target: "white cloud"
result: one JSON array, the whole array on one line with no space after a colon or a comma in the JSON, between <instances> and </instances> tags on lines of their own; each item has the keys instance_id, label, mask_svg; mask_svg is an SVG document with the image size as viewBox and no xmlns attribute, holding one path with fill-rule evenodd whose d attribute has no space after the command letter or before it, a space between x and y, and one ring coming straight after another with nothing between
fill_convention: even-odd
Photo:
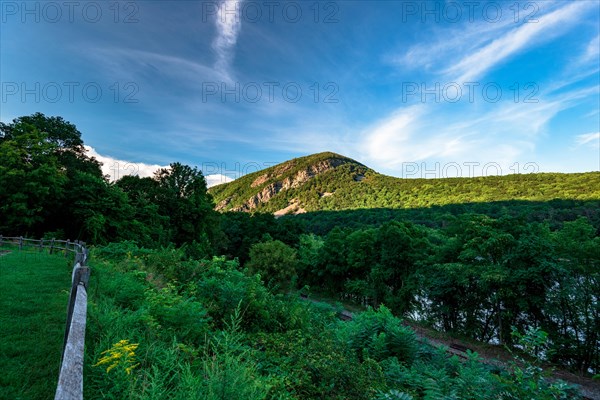
<instances>
[{"instance_id":1,"label":"white cloud","mask_svg":"<svg viewBox=\"0 0 600 400\"><path fill-rule=\"evenodd\" d=\"M212 46L216 53L217 57L215 64L215 69L221 72L227 76L230 76L231 62L233 58L233 51L237 42L237 39L241 29L241 7L243 0L222 0L215 15L215 22L217 29L217 35L212 42Z\"/></svg>"},{"instance_id":2,"label":"white cloud","mask_svg":"<svg viewBox=\"0 0 600 400\"><path fill-rule=\"evenodd\" d=\"M581 59L581 62L594 61L594 62L598 60L598 58L600 51L600 35L599 35L592 39L588 45L584 54Z\"/></svg>"},{"instance_id":3,"label":"white cloud","mask_svg":"<svg viewBox=\"0 0 600 400\"><path fill-rule=\"evenodd\" d=\"M169 166L163 166L156 164L135 163L128 161L116 159L112 157L99 154L92 146L85 146L88 156L92 156L102 163L102 167L101 167L103 174L108 176L110 181L113 182L124 176L129 175L138 176L142 178L147 177L152 177L157 170L164 168L169 168ZM233 178L220 174L212 174L205 176L207 186L210 187L220 184L233 181Z\"/></svg>"},{"instance_id":4,"label":"white cloud","mask_svg":"<svg viewBox=\"0 0 600 400\"><path fill-rule=\"evenodd\" d=\"M572 28L584 12L595 9L593 2L580 1L571 3L551 2L535 3L539 8L535 14L536 21L517 24L513 21L511 10L506 9L504 20L493 23L483 21L476 23L471 22L445 28L432 32L433 39L412 46L402 54L386 57L392 63L410 69L425 69L444 76L448 80L462 82L472 81L482 77L493 68L527 48L555 38ZM586 53L587 60L597 56L598 37L589 43Z\"/></svg>"},{"instance_id":5,"label":"white cloud","mask_svg":"<svg viewBox=\"0 0 600 400\"><path fill-rule=\"evenodd\" d=\"M104 175L108 175L110 181L115 181L126 175L136 175L140 177L152 177L157 170L162 168L166 168L169 166L162 166L155 164L136 163L128 161L116 159L110 156L100 155L92 146L85 146L88 155L93 157L102 163L102 171Z\"/></svg>"},{"instance_id":6,"label":"white cloud","mask_svg":"<svg viewBox=\"0 0 600 400\"><path fill-rule=\"evenodd\" d=\"M410 107L399 112L364 133L365 140L359 146L368 150L362 157L371 167L388 171L395 175L403 175L405 167L430 163L429 168L438 163L494 163L500 165L503 170L508 171L510 164L533 145L523 134L544 123L526 112L511 115L509 110L490 112L478 118L474 115L450 113L438 115L440 111L437 106L422 106L417 109ZM473 173L466 167L459 175L467 176Z\"/></svg>"},{"instance_id":7,"label":"white cloud","mask_svg":"<svg viewBox=\"0 0 600 400\"><path fill-rule=\"evenodd\" d=\"M410 148L411 139L418 127L418 120L423 111L424 106L418 105L399 110L389 117L377 123L373 126L367 129L363 136L367 138L359 145L360 151L365 159L370 160L376 160L392 166L405 161L408 156L404 150Z\"/></svg>"},{"instance_id":8,"label":"white cloud","mask_svg":"<svg viewBox=\"0 0 600 400\"><path fill-rule=\"evenodd\" d=\"M394 175L405 175L404 167L425 163L431 168L437 163L446 164L457 163L463 167L461 172L463 176L479 173L465 168L465 163L478 162L482 166L488 163L499 166L503 174L515 172L514 163L533 164L541 170L539 155L535 152L536 146L548 133L548 124L559 113L578 104L579 100L598 93L598 87L590 87L559 93L539 93L538 103L515 103L510 99L490 104L484 103L474 108L464 108L457 104L429 103L402 108L363 131L362 138L349 155L357 157L373 168ZM587 144L598 139L597 134L587 134L579 138L580 144ZM486 173L481 169L480 174Z\"/></svg>"},{"instance_id":9,"label":"white cloud","mask_svg":"<svg viewBox=\"0 0 600 400\"><path fill-rule=\"evenodd\" d=\"M118 47L95 48L88 56L103 67L103 72L109 77L122 76L143 87L143 92L158 92L162 90L162 95L165 95L163 87L159 86L155 89L157 77L161 77L159 81L166 79L162 84L171 85L189 86L206 81L215 81L227 79L227 75L200 62L178 56L143 50Z\"/></svg>"},{"instance_id":10,"label":"white cloud","mask_svg":"<svg viewBox=\"0 0 600 400\"><path fill-rule=\"evenodd\" d=\"M207 186L209 188L217 185L233 181L234 179L225 175L219 174L212 174L206 176Z\"/></svg>"},{"instance_id":11,"label":"white cloud","mask_svg":"<svg viewBox=\"0 0 600 400\"><path fill-rule=\"evenodd\" d=\"M546 40L549 36L557 34L559 29L564 27L577 19L585 8L589 7L591 2L572 2L566 6L541 16L537 23L526 23L517 28L512 30L485 46L470 54L466 54L454 65L446 70L447 74L455 76L454 80L460 82L468 82L484 76L486 72L509 57L531 45L537 40L542 38Z\"/></svg>"},{"instance_id":12,"label":"white cloud","mask_svg":"<svg viewBox=\"0 0 600 400\"><path fill-rule=\"evenodd\" d=\"M490 24L486 22L463 24L457 27L453 26L436 31L432 34L434 38L426 43L419 43L410 47L404 54L396 54L386 58L392 63L410 69L434 69L440 64L444 65L462 55L475 51L503 34L506 30L508 26L512 25L512 21L504 21Z\"/></svg>"},{"instance_id":13,"label":"white cloud","mask_svg":"<svg viewBox=\"0 0 600 400\"><path fill-rule=\"evenodd\" d=\"M593 133L589 133L578 135L576 138L576 142L578 146L582 146L585 145L590 146L594 148L599 148L600 146L600 132L591 132Z\"/></svg>"}]
</instances>

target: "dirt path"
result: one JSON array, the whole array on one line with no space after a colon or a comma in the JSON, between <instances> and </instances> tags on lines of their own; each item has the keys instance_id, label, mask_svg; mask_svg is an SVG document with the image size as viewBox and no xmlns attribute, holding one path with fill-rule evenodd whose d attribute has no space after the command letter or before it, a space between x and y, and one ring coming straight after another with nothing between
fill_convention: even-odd
<instances>
[{"instance_id":1,"label":"dirt path","mask_svg":"<svg viewBox=\"0 0 600 400\"><path fill-rule=\"evenodd\" d=\"M489 365L499 367L506 369L509 361L514 361L514 359L508 351L502 347L489 345L481 343L470 342L466 343L449 335L426 328L412 322L405 320L405 324L414 330L419 340L430 344L437 347L446 347L448 353L456 355L461 358L467 359L466 350L477 352L480 357L482 362ZM565 370L555 369L551 367L547 367L552 379L561 380L580 387L580 391L585 399L594 400L600 400L600 384L589 378L580 376Z\"/></svg>"},{"instance_id":2,"label":"dirt path","mask_svg":"<svg viewBox=\"0 0 600 400\"><path fill-rule=\"evenodd\" d=\"M429 344L438 347L445 347L448 353L463 359L467 359L467 351L477 352L480 357L482 362L488 365L506 369L509 361L514 361L512 355L503 347L473 342L465 342L458 339L454 338L447 334L424 327L414 322L405 320L404 323L415 331L417 337L420 342ZM551 379L561 380L580 387L580 391L586 400L600 400L600 384L589 378L580 376L564 370L554 369L548 366L547 370L551 373ZM338 315L341 320L352 320L354 313L347 309L343 309ZM305 297L300 297L304 300L310 301L314 303L325 303L330 304L327 301L317 300Z\"/></svg>"}]
</instances>

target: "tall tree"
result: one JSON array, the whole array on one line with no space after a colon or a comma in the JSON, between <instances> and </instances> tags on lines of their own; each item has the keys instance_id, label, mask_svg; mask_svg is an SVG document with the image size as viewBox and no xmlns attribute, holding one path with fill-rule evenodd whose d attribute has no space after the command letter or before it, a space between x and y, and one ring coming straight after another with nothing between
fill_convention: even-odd
<instances>
[{"instance_id":1,"label":"tall tree","mask_svg":"<svg viewBox=\"0 0 600 400\"><path fill-rule=\"evenodd\" d=\"M271 282L283 289L289 289L293 284L296 276L297 254L296 250L278 240L270 240L265 242L254 244L250 250L250 259L246 266L251 274L259 273L265 282Z\"/></svg>"},{"instance_id":2,"label":"tall tree","mask_svg":"<svg viewBox=\"0 0 600 400\"><path fill-rule=\"evenodd\" d=\"M106 184L102 175L99 161L87 156L80 133L75 126L59 117L48 117L41 113L36 113L32 115L20 117L7 124L0 122L0 132L1 162L0 179L2 186L0 197L3 205L2 230L11 232L38 236L45 232L61 230L73 238L90 239L75 216L79 211L76 202L81 188L76 181L81 174L87 174L95 179L86 181L101 185Z\"/></svg>"},{"instance_id":3,"label":"tall tree","mask_svg":"<svg viewBox=\"0 0 600 400\"><path fill-rule=\"evenodd\" d=\"M68 173L76 171L83 171L102 178L102 173L100 168L101 164L94 158L87 155L81 135L82 135L75 125L65 120L60 116L50 117L44 115L43 113L38 112L28 116L24 116L14 119L11 124L4 124L0 123L0 141L13 139L22 133L18 127L22 124L26 124L34 126L40 132L44 134L44 142L50 145L60 165L65 168Z\"/></svg>"},{"instance_id":4,"label":"tall tree","mask_svg":"<svg viewBox=\"0 0 600 400\"><path fill-rule=\"evenodd\" d=\"M23 122L18 122L10 125L1 124L0 129L2 136L0 142L0 229L5 233L38 235L48 228L46 221L56 210L64 195L64 186L67 179L58 162L56 152L56 146L47 140L47 135L31 124Z\"/></svg>"},{"instance_id":5,"label":"tall tree","mask_svg":"<svg viewBox=\"0 0 600 400\"><path fill-rule=\"evenodd\" d=\"M157 202L160 214L169 216L173 242L179 245L195 241L204 242L212 239L216 236L217 220L213 207L212 197L208 193L205 178L198 169L178 163L172 163L169 168L163 168L156 172L154 177L158 184Z\"/></svg>"}]
</instances>

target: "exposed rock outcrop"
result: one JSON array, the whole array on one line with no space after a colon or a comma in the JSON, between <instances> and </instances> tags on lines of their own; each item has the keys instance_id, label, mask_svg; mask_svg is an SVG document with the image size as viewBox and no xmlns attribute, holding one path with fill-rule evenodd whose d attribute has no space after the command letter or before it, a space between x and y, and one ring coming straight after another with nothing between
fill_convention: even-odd
<instances>
[{"instance_id":1,"label":"exposed rock outcrop","mask_svg":"<svg viewBox=\"0 0 600 400\"><path fill-rule=\"evenodd\" d=\"M298 199L292 199L288 206L275 212L274 213L275 218L278 218L284 215L292 214L296 215L299 214L306 213L306 210L304 208L300 207Z\"/></svg>"},{"instance_id":2,"label":"exposed rock outcrop","mask_svg":"<svg viewBox=\"0 0 600 400\"><path fill-rule=\"evenodd\" d=\"M346 159L336 158L326 159L297 172L295 175L269 183L259 192L253 196L240 206L232 209L234 211L249 211L255 209L262 203L267 203L272 198L280 192L293 188L299 187L315 176L350 162ZM280 177L290 170L295 166L293 163L287 163L282 165L269 174L264 174L255 179L251 185L253 187L258 187L272 180ZM230 197L225 204L221 207L222 201L217 207L217 209L223 209L230 202Z\"/></svg>"}]
</instances>

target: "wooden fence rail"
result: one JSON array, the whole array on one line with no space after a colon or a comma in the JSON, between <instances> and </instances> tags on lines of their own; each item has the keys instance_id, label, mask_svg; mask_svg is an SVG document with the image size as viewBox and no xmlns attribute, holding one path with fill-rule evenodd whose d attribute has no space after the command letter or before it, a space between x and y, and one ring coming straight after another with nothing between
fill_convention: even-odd
<instances>
[{"instance_id":1,"label":"wooden fence rail","mask_svg":"<svg viewBox=\"0 0 600 400\"><path fill-rule=\"evenodd\" d=\"M56 252L64 251L65 257L70 253L74 253L74 265L72 273L72 281L68 306L60 373L54 400L83 400L83 362L87 309L87 287L90 271L86 264L88 252L84 242L67 240L45 239L38 240L19 237L5 237L0 234L0 247L4 245L15 246L20 250L26 247L38 248L40 252L46 247L51 255Z\"/></svg>"}]
</instances>

